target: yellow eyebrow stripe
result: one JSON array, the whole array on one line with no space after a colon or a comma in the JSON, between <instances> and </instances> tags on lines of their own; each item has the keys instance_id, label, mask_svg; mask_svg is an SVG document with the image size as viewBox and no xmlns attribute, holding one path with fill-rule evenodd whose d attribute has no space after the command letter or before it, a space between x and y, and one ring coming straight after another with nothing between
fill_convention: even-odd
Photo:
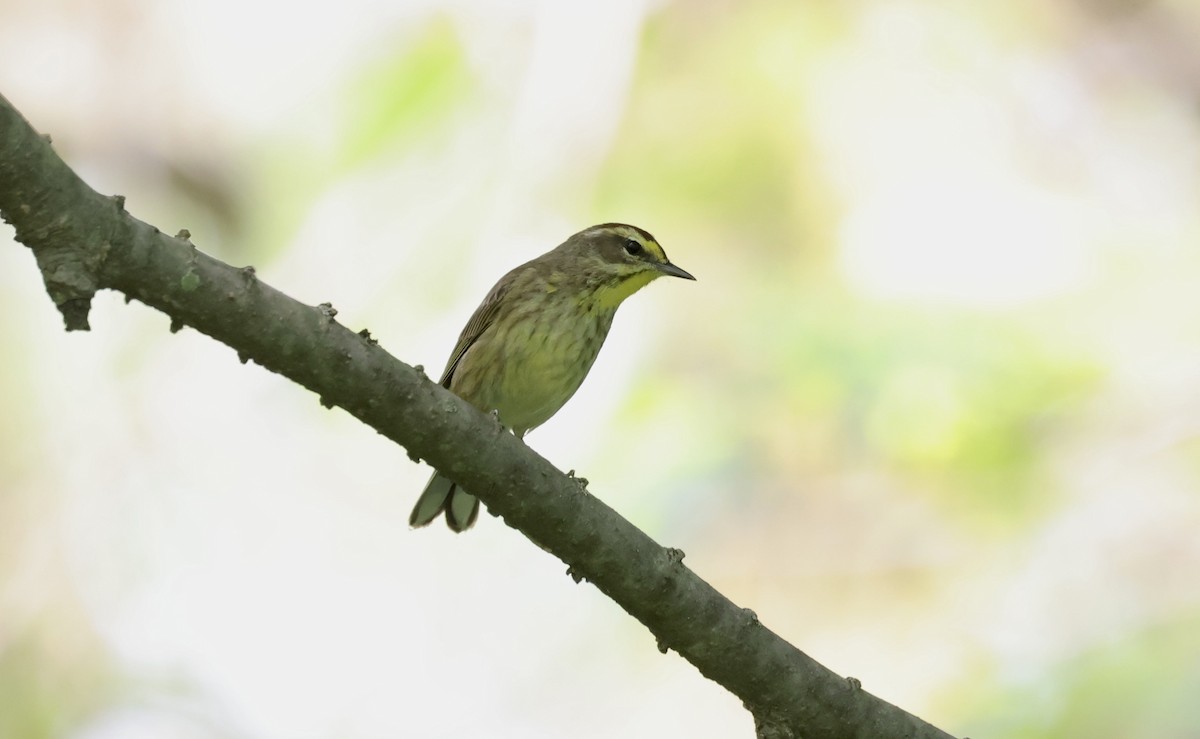
<instances>
[{"instance_id":1,"label":"yellow eyebrow stripe","mask_svg":"<svg viewBox=\"0 0 1200 739\"><path fill-rule=\"evenodd\" d=\"M625 238L634 240L643 245L644 248L654 256L657 261L666 263L668 261L664 250L657 242L652 239L647 239L644 234L637 230L626 226L619 226L614 229L616 233Z\"/></svg>"}]
</instances>

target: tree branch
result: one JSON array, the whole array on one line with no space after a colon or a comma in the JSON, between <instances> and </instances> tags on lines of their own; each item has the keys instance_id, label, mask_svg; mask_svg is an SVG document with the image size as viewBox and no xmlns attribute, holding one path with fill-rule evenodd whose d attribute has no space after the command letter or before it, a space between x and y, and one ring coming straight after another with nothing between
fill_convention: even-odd
<instances>
[{"instance_id":1,"label":"tree branch","mask_svg":"<svg viewBox=\"0 0 1200 739\"><path fill-rule=\"evenodd\" d=\"M683 552L663 548L498 425L496 421L429 380L422 372L393 358L365 334L357 334L337 322L332 307L303 305L259 280L251 268L234 268L197 250L183 233L173 238L125 213L123 198L101 196L84 183L5 99L0 95L0 215L16 228L17 240L33 250L48 292L70 330L86 330L91 298L100 289L115 289L170 316L173 330L188 325L233 348L243 362L252 360L318 394L323 404L341 408L470 489L509 525L567 564L573 577L590 581L654 634L662 651L675 650L708 677L733 692L754 715L759 737L845 738L947 738L946 733L862 690L857 680L840 678L761 625L754 613L736 606L682 564Z\"/></svg>"}]
</instances>

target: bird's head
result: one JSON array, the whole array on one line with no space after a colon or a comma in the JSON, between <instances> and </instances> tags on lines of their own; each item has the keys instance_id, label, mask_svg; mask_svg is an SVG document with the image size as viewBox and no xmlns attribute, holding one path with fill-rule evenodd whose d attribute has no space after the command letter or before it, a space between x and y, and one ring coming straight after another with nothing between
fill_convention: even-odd
<instances>
[{"instance_id":1,"label":"bird's head","mask_svg":"<svg viewBox=\"0 0 1200 739\"><path fill-rule=\"evenodd\" d=\"M655 279L664 275L694 280L692 275L671 263L662 247L651 234L640 228L625 224L607 223L588 228L574 235L555 250L563 253L579 266L579 274L592 289L601 305L614 308L626 298Z\"/></svg>"}]
</instances>

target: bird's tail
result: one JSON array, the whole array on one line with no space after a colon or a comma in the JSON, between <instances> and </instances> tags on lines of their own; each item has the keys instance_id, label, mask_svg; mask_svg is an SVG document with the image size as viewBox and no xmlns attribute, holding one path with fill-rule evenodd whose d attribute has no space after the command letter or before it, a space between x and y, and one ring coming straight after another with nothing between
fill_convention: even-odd
<instances>
[{"instance_id":1,"label":"bird's tail","mask_svg":"<svg viewBox=\"0 0 1200 739\"><path fill-rule=\"evenodd\" d=\"M479 500L465 491L458 484L436 472L434 472L419 498L412 512L409 522L411 527L422 527L427 525L444 512L448 526L455 532L462 532L468 529L475 523L479 510Z\"/></svg>"}]
</instances>

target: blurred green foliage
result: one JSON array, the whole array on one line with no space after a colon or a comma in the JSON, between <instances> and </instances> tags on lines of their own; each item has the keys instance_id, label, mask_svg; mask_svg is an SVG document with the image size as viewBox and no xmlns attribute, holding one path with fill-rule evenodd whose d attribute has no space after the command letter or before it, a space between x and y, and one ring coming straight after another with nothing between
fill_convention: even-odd
<instances>
[{"instance_id":1,"label":"blurred green foliage","mask_svg":"<svg viewBox=\"0 0 1200 739\"><path fill-rule=\"evenodd\" d=\"M445 142L448 120L469 108L478 89L467 66L464 48L447 20L437 16L413 28L409 37L387 46L386 53L371 58L337 89L315 95L311 106L299 110L300 115L320 117L320 125L298 125L261 144L253 153L258 159L253 180L257 193L248 199L253 205L243 242L276 257L289 245L317 201L335 187L365 169L403 167L403 158L435 150ZM327 108L325 95L332 95L338 105Z\"/></svg>"},{"instance_id":2,"label":"blurred green foliage","mask_svg":"<svg viewBox=\"0 0 1200 739\"><path fill-rule=\"evenodd\" d=\"M0 653L0 736L24 739L46 739L67 736L95 711L105 707L117 696L115 676L108 671L108 663L86 630L76 631L74 639L62 639L64 623L43 623L41 628L8 635ZM83 625L77 622L72 625L78 629Z\"/></svg>"},{"instance_id":3,"label":"blurred green foliage","mask_svg":"<svg viewBox=\"0 0 1200 739\"><path fill-rule=\"evenodd\" d=\"M1059 737L1137 737L1141 739L1183 739L1196 736L1200 721L1200 708L1195 699L1200 693L1200 620L1193 614L1185 614L1174 620L1153 624L1112 644L1104 644L1068 659L1036 680L999 679L960 686L950 692L963 715L974 716L964 728L973 737L995 736L1016 739L1055 739Z\"/></svg>"},{"instance_id":4,"label":"blurred green foliage","mask_svg":"<svg viewBox=\"0 0 1200 739\"><path fill-rule=\"evenodd\" d=\"M369 162L376 162L399 149L411 146L419 135L435 130L453 113L467 103L474 88L473 77L467 67L465 52L449 22L443 18L428 23L406 43L395 44L393 53L366 66L358 79L348 81L338 110L345 127L339 138L341 149L336 159L340 174Z\"/></svg>"}]
</instances>

